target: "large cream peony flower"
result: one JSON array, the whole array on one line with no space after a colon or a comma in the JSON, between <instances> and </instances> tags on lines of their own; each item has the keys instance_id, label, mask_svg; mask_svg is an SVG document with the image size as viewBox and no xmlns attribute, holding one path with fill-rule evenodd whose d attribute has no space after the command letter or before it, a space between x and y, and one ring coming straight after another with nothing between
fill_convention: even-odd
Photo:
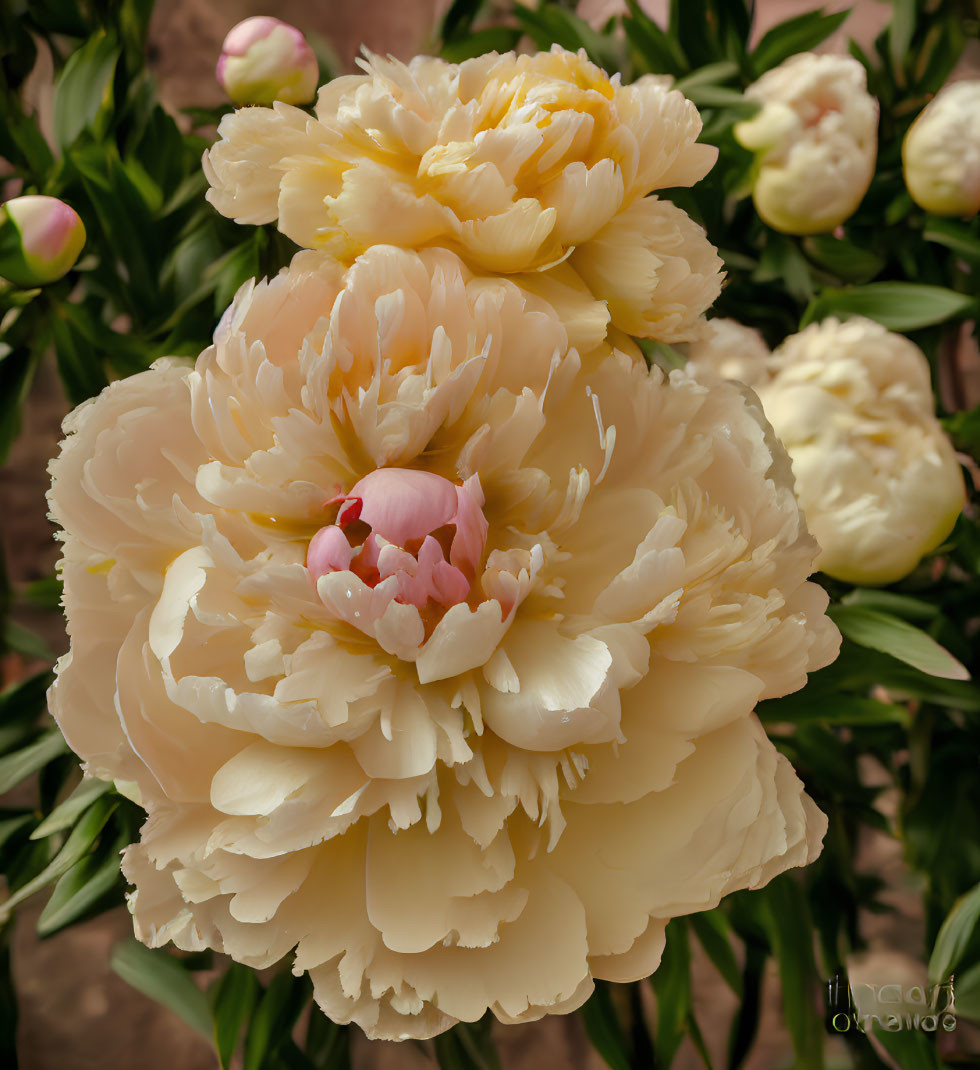
<instances>
[{"instance_id":1,"label":"large cream peony flower","mask_svg":"<svg viewBox=\"0 0 980 1070\"><path fill-rule=\"evenodd\" d=\"M769 363L770 379L755 384L768 418L791 455L799 500L822 551L817 563L821 570L839 579L858 584L883 584L902 579L949 534L963 505L965 493L961 469L951 445L936 418L927 359L911 341L870 320L858 317L843 322L830 318L788 338L774 353Z\"/></svg>"},{"instance_id":2,"label":"large cream peony flower","mask_svg":"<svg viewBox=\"0 0 980 1070\"><path fill-rule=\"evenodd\" d=\"M973 216L980 210L980 79L961 81L945 86L917 117L907 132L902 148L904 176L909 192L917 204L928 211L945 216Z\"/></svg>"},{"instance_id":3,"label":"large cream peony flower","mask_svg":"<svg viewBox=\"0 0 980 1070\"><path fill-rule=\"evenodd\" d=\"M323 1011L376 1037L426 1037L490 1010L509 1023L580 1006L598 978L639 979L658 966L667 918L711 907L730 890L758 886L815 856L826 824L752 713L757 700L798 689L838 648L822 589L805 581L816 552L793 496L788 462L754 404L729 385L707 390L679 372L666 382L637 357L608 349L603 305L564 326L550 305L506 279L475 277L452 252L375 246L347 269L321 253L303 252L274 280L244 286L195 366L170 359L112 386L69 416L61 456L52 464L51 512L64 530L63 576L72 643L51 693L51 709L92 775L114 779L150 816L124 861L137 935L147 944L216 949L261 968L294 951L294 971L309 971Z\"/></svg>"},{"instance_id":4,"label":"large cream peony flower","mask_svg":"<svg viewBox=\"0 0 980 1070\"><path fill-rule=\"evenodd\" d=\"M378 240L408 248L448 246L480 269L508 273L546 270L567 257L600 299L609 299L614 322L625 331L670 341L697 337L701 315L720 293L722 263L700 227L672 205L641 200L653 190L694 184L711 168L718 150L695 142L702 124L694 104L652 79L625 87L578 54L554 46L551 52L532 55L491 54L456 64L421 56L407 64L370 55L361 64L366 74L338 78L320 90L315 117L278 102L273 109L244 109L221 120L218 143L204 156L212 203L222 213L246 224L272 222L302 247L325 250L348 262Z\"/></svg>"},{"instance_id":5,"label":"large cream peony flower","mask_svg":"<svg viewBox=\"0 0 980 1070\"><path fill-rule=\"evenodd\" d=\"M746 97L763 105L758 115L735 125L734 132L740 143L757 154L757 168L752 190L755 207L764 221L776 229L791 234L813 234L832 230L854 213L873 179L877 152L878 103L867 91L865 70L858 61L848 56L802 53L793 56L765 74L746 90Z\"/></svg>"}]
</instances>

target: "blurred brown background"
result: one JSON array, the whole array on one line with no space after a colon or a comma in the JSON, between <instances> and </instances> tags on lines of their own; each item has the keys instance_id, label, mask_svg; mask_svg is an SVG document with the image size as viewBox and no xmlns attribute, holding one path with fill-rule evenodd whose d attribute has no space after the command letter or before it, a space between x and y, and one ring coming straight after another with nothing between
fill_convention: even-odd
<instances>
[{"instance_id":1,"label":"blurred brown background","mask_svg":"<svg viewBox=\"0 0 980 1070\"><path fill-rule=\"evenodd\" d=\"M131 932L129 917L123 908L40 943L32 931L41 905L28 904L20 913L15 942L15 965L21 1009L22 1070L211 1070L217 1063L208 1043L174 1015L134 991L107 969L112 943ZM150 60L166 103L174 107L222 103L213 72L222 39L231 25L252 14L273 14L329 41L344 69L350 69L361 45L405 59L427 48L432 28L449 0L281 0L276 4L245 0L159 0L152 31ZM0 477L0 500L3 504L2 536L13 581L20 584L49 574L58 555L45 516L46 463L56 449L61 419L67 409L53 368L43 368L25 410L25 429ZM598 1070L605 1064L590 1050L577 1018L556 1018L524 1027L499 1027L498 1038L504 1070ZM873 920L873 943L905 970L922 944L921 920L909 913L908 877L894 843L884 840L867 845L866 863L889 881L897 914ZM706 961L695 961L695 1011L715 1060L723 1062L734 997ZM769 975L766 982L766 1004L758 1044L747 1070L773 1070L793 1064L790 1040L781 1027L777 977ZM415 1045L370 1043L359 1037L354 1044L357 1070L411 1070L435 1065ZM891 5L880 0L830 0L827 10L856 9L829 48L843 48L849 35L867 45L889 18ZM759 0L756 34L784 18L819 6L806 0ZM583 0L578 11L597 24L626 5L617 0ZM23 622L42 631L56 652L64 649L65 641L59 620L40 616ZM682 1070L702 1065L693 1050L683 1050L676 1064ZM28 666L10 659L3 667L5 680L22 673ZM642 0L650 14L662 14L668 0Z\"/></svg>"}]
</instances>

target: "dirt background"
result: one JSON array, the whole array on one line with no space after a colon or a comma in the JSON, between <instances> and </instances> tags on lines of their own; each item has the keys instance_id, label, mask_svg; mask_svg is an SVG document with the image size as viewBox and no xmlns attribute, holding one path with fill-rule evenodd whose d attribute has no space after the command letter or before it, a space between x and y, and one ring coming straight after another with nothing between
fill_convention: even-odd
<instances>
[{"instance_id":1,"label":"dirt background","mask_svg":"<svg viewBox=\"0 0 980 1070\"><path fill-rule=\"evenodd\" d=\"M33 932L41 903L30 903L19 913L13 955L20 1003L20 1045L23 1070L213 1070L217 1063L210 1045L172 1013L134 991L108 970L111 946L131 932L129 916L122 908L40 943ZM281 0L276 4L231 0L166 0L158 5L151 33L150 63L159 77L163 99L172 106L218 104L223 98L213 79L213 67L227 29L247 15L272 14L322 36L332 46L343 69L350 69L361 45L405 59L423 50L443 5L439 0ZM49 575L58 556L45 515L46 463L55 452L66 405L52 366L41 367L24 412L24 430L0 476L0 532L13 581L20 584ZM902 864L897 843L882 838L866 843L864 866L886 877L896 914L868 919L873 955L865 967L878 983L914 972L923 934L915 880ZM497 1036L504 1070L598 1070L604 1065L589 1047L577 1017L565 1017L519 1027L498 1027ZM728 1026L736 1000L703 956L694 961L694 1008L716 1065L724 1063ZM760 1038L746 1070L773 1070L793 1064L791 1044L781 1025L778 980L774 972L766 977ZM358 1033L353 1046L356 1070L423 1070L434 1063L412 1044L369 1043ZM830 47L842 48L850 35L867 45L890 16L890 4L875 0L859 0L855 12ZM760 0L757 33L777 21L817 6L800 0ZM42 633L56 653L66 648L60 617L38 612L21 620ZM597 24L619 8L618 0L584 0L579 11ZM32 668L14 657L1 666L6 683ZM702 1065L687 1042L675 1065L682 1070ZM961 1050L980 1050L975 1037L959 1034ZM646 0L644 6L655 16L662 13L667 1ZM835 0L824 7L838 11L849 4Z\"/></svg>"}]
</instances>

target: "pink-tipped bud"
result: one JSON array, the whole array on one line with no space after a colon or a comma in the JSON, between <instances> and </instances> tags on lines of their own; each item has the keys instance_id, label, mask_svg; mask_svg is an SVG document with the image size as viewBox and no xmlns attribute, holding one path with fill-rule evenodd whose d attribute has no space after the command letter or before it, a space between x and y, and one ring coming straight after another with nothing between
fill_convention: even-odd
<instances>
[{"instance_id":1,"label":"pink-tipped bud","mask_svg":"<svg viewBox=\"0 0 980 1070\"><path fill-rule=\"evenodd\" d=\"M255 16L238 23L226 36L216 70L217 80L232 101L242 105L270 105L276 100L295 105L310 103L316 94L319 71L318 62L303 34L293 26L271 16Z\"/></svg>"},{"instance_id":2,"label":"pink-tipped bud","mask_svg":"<svg viewBox=\"0 0 980 1070\"><path fill-rule=\"evenodd\" d=\"M38 195L26 195L9 200L0 207L0 276L21 287L30 288L53 282L65 275L75 264L86 240L85 228L80 218L72 208L57 198Z\"/></svg>"}]
</instances>

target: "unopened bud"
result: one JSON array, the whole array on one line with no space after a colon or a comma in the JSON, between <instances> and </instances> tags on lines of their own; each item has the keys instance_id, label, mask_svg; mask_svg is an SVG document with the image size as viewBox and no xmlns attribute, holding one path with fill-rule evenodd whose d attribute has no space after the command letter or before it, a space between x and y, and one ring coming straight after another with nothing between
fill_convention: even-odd
<instances>
[{"instance_id":1,"label":"unopened bud","mask_svg":"<svg viewBox=\"0 0 980 1070\"><path fill-rule=\"evenodd\" d=\"M57 198L38 195L27 195L11 199L0 207L0 275L21 288L35 287L56 281L66 274L74 265L85 243L86 233L81 219L73 209Z\"/></svg>"},{"instance_id":2,"label":"unopened bud","mask_svg":"<svg viewBox=\"0 0 980 1070\"><path fill-rule=\"evenodd\" d=\"M757 164L753 186L753 200L760 217L773 228L794 235L830 232L855 212L873 177L876 162L878 104L867 92L864 68L850 57L801 53L766 73L745 91L746 98L763 105L757 115L734 126L736 140L756 154Z\"/></svg>"},{"instance_id":3,"label":"unopened bud","mask_svg":"<svg viewBox=\"0 0 980 1070\"><path fill-rule=\"evenodd\" d=\"M317 89L319 70L316 58L304 35L293 26L269 16L255 16L238 23L226 36L216 70L217 80L232 101L237 104L270 105L276 100L291 104L307 104L314 98Z\"/></svg>"},{"instance_id":4,"label":"unopened bud","mask_svg":"<svg viewBox=\"0 0 980 1070\"><path fill-rule=\"evenodd\" d=\"M902 148L904 174L909 193L919 206L932 213L947 216L973 216L980 208L980 80L966 80L944 87L918 116L907 133Z\"/></svg>"}]
</instances>

